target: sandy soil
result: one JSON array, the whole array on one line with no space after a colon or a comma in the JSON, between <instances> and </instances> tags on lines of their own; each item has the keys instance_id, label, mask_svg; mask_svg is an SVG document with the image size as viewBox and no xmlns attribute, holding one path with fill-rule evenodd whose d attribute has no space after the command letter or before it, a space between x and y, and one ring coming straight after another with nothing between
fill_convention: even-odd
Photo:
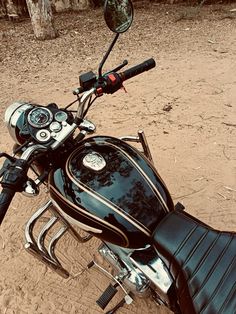
<instances>
[{"instance_id":1,"label":"sandy soil","mask_svg":"<svg viewBox=\"0 0 236 314\"><path fill-rule=\"evenodd\" d=\"M115 95L102 97L89 113L89 117L97 126L97 133L118 136L136 134L137 129L144 129L148 139L156 166L167 184L175 202L180 201L186 206L186 210L214 227L224 230L236 230L236 138L236 19L227 12L236 6L209 6L202 9L201 13L196 16L189 14L186 7L167 6L151 4L145 7L140 2L136 6L134 23L130 31L120 37L119 41L106 65L107 70L128 58L130 66L141 62L150 57L155 57L158 66L153 70L128 81L125 85L127 92L119 91ZM14 24L0 20L0 82L1 118L7 106L16 99L23 99L45 104L53 101L63 106L74 99L71 90L78 86L78 76L85 71L97 69L100 60L113 36L106 27L100 10L84 13L56 15L56 26L61 36L53 41L39 42L34 40L29 20ZM35 209L47 199L47 194L43 190L41 196L32 200L17 194L0 230L0 258L1 262L0 291L0 314L53 313L103 313L94 302L108 283L107 279L95 271L81 272L92 257L99 242L95 238L83 246L67 236L58 248L66 266L72 274L79 274L76 278L62 279L24 251L24 225ZM142 300L136 299L134 303L121 309L119 313L169 313L164 307L158 307L150 300ZM1 135L0 142L1 151L10 152L13 143L2 122L0 128ZM162 110L169 106L170 111Z\"/></svg>"}]
</instances>

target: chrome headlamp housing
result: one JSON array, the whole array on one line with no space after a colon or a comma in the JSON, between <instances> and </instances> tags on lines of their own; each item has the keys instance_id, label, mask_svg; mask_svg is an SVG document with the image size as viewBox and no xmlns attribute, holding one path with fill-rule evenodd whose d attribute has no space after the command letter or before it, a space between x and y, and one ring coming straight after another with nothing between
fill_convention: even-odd
<instances>
[{"instance_id":1,"label":"chrome headlamp housing","mask_svg":"<svg viewBox=\"0 0 236 314\"><path fill-rule=\"evenodd\" d=\"M25 125L26 111L34 107L32 104L24 102L18 101L12 104L6 109L4 122L5 122L8 128L9 133L13 139L16 143L22 145L26 140L28 135L24 135L22 131Z\"/></svg>"}]
</instances>

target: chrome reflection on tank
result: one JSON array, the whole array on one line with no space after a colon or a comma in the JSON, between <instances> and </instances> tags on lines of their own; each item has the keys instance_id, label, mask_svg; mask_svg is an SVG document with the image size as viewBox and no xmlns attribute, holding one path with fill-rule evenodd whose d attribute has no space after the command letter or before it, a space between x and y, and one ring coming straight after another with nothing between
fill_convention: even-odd
<instances>
[{"instance_id":1,"label":"chrome reflection on tank","mask_svg":"<svg viewBox=\"0 0 236 314\"><path fill-rule=\"evenodd\" d=\"M102 155L96 152L90 152L92 153L88 153L83 159L83 164L85 167L94 171L100 171L106 167L106 162Z\"/></svg>"},{"instance_id":2,"label":"chrome reflection on tank","mask_svg":"<svg viewBox=\"0 0 236 314\"><path fill-rule=\"evenodd\" d=\"M132 159L130 157L125 151L118 146L111 143L108 143L109 146L112 146L116 148L124 154L131 162L135 167L143 176L144 177L151 188L155 193L157 196L159 200L162 205L163 209L168 213L169 210L168 207L161 194L150 179L137 163Z\"/></svg>"}]
</instances>

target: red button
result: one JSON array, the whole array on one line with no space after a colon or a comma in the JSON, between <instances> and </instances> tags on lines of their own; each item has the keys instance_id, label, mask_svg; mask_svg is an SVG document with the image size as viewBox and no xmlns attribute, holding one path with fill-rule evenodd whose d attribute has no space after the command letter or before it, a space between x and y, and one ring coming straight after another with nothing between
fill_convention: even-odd
<instances>
[{"instance_id":1,"label":"red button","mask_svg":"<svg viewBox=\"0 0 236 314\"><path fill-rule=\"evenodd\" d=\"M109 74L108 76L112 84L115 84L116 82L116 78L114 74Z\"/></svg>"},{"instance_id":2,"label":"red button","mask_svg":"<svg viewBox=\"0 0 236 314\"><path fill-rule=\"evenodd\" d=\"M103 95L103 91L102 87L100 87L96 89L96 92L98 97Z\"/></svg>"}]
</instances>

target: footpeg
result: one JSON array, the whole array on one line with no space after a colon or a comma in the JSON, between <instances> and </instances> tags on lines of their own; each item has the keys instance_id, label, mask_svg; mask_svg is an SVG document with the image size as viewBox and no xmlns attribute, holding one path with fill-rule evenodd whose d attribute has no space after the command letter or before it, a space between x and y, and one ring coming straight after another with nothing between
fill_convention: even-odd
<instances>
[{"instance_id":1,"label":"footpeg","mask_svg":"<svg viewBox=\"0 0 236 314\"><path fill-rule=\"evenodd\" d=\"M119 284L115 284L114 286L111 284L109 284L105 291L103 293L100 297L96 302L101 309L102 307L103 311L105 308L109 303L118 291L116 288L118 285Z\"/></svg>"},{"instance_id":2,"label":"footpeg","mask_svg":"<svg viewBox=\"0 0 236 314\"><path fill-rule=\"evenodd\" d=\"M133 302L133 298L129 295L131 294L129 294L125 296L113 309L105 313L108 314L114 314L118 309L122 307L126 304L128 304L128 305L132 303Z\"/></svg>"},{"instance_id":3,"label":"footpeg","mask_svg":"<svg viewBox=\"0 0 236 314\"><path fill-rule=\"evenodd\" d=\"M110 283L109 285L96 302L98 306L102 308L104 310L105 308L113 298L118 291L117 289L118 287L122 289L125 295L124 297L114 308L107 312L108 314L112 314L114 313L121 307L125 304L130 304L134 301L130 294L123 285L122 283L125 275L119 276L114 277L114 276L96 262L93 260L87 265L87 269L89 269L95 266L107 276L111 279L112 279L114 283L112 284Z\"/></svg>"}]
</instances>

